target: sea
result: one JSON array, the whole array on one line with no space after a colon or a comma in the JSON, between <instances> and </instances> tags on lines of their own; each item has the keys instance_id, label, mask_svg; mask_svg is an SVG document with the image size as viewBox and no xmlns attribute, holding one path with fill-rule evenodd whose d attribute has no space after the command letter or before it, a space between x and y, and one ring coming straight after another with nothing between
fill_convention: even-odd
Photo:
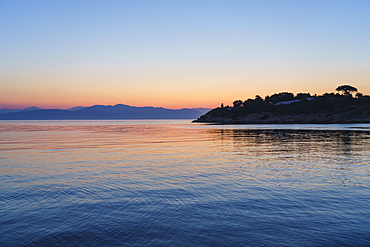
<instances>
[{"instance_id":1,"label":"sea","mask_svg":"<svg viewBox=\"0 0 370 247\"><path fill-rule=\"evenodd\" d=\"M192 123L188 120L149 120L45 121L0 121L0 246L370 246L370 124L284 125L219 125Z\"/></svg>"}]
</instances>

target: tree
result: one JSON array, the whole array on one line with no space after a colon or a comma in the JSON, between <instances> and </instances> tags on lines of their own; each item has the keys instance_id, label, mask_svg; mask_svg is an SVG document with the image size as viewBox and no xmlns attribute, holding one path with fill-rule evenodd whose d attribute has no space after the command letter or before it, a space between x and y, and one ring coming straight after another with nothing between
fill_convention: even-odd
<instances>
[{"instance_id":1,"label":"tree","mask_svg":"<svg viewBox=\"0 0 370 247\"><path fill-rule=\"evenodd\" d=\"M296 99L302 99L311 98L311 97L310 93L298 93L295 98Z\"/></svg>"},{"instance_id":2,"label":"tree","mask_svg":"<svg viewBox=\"0 0 370 247\"><path fill-rule=\"evenodd\" d=\"M241 100L235 100L233 103L233 107L236 108L241 107L243 103Z\"/></svg>"},{"instance_id":3,"label":"tree","mask_svg":"<svg viewBox=\"0 0 370 247\"><path fill-rule=\"evenodd\" d=\"M265 102L269 103L276 104L277 102L286 101L294 100L294 95L292 93L286 92L280 92L282 93L278 93L271 95L273 96L266 96L265 101Z\"/></svg>"},{"instance_id":4,"label":"tree","mask_svg":"<svg viewBox=\"0 0 370 247\"><path fill-rule=\"evenodd\" d=\"M358 91L357 88L354 87L349 85L340 85L342 86L338 86L336 89L336 91L341 92L345 95L349 95L353 93L353 92L357 92Z\"/></svg>"},{"instance_id":5,"label":"tree","mask_svg":"<svg viewBox=\"0 0 370 247\"><path fill-rule=\"evenodd\" d=\"M357 97L355 98L362 98L363 96L363 94L358 92L358 94L357 92L355 96Z\"/></svg>"},{"instance_id":6,"label":"tree","mask_svg":"<svg viewBox=\"0 0 370 247\"><path fill-rule=\"evenodd\" d=\"M255 101L258 103L263 103L263 98L262 100L261 96L257 95L255 97Z\"/></svg>"}]
</instances>

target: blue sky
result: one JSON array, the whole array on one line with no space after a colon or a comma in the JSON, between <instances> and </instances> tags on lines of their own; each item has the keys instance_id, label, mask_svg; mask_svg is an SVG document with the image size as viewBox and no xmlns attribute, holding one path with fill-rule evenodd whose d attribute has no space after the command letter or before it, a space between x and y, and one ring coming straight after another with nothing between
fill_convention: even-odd
<instances>
[{"instance_id":1,"label":"blue sky","mask_svg":"<svg viewBox=\"0 0 370 247\"><path fill-rule=\"evenodd\" d=\"M27 1L9 0L0 2L0 107L11 107L36 105L43 107L66 107L80 105L125 103L140 106L145 105L162 106L175 108L200 106L215 107L221 102L230 103L236 99L246 99L257 94L264 95L283 91L321 93L334 90L340 84L352 84L362 92L370 95L370 0L322 0L228 1L176 1L77 1Z\"/></svg>"}]
</instances>

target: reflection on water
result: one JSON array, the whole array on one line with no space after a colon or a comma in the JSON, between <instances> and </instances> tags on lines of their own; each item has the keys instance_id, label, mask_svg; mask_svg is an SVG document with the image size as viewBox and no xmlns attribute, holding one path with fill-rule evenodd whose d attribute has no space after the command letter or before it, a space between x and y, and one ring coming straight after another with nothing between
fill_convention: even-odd
<instances>
[{"instance_id":1,"label":"reflection on water","mask_svg":"<svg viewBox=\"0 0 370 247\"><path fill-rule=\"evenodd\" d=\"M336 245L363 246L370 245L370 176L370 131L366 131L366 125L355 128L337 125L331 129L329 125L297 126L225 126L191 125L185 121L44 121L0 122L0 226L0 246L79 246L243 246L319 246Z\"/></svg>"},{"instance_id":2,"label":"reflection on water","mask_svg":"<svg viewBox=\"0 0 370 247\"><path fill-rule=\"evenodd\" d=\"M236 129L232 130L226 129L221 129L219 130L210 130L209 132L214 136L222 141L233 140L234 145L239 148L248 147L258 148L258 146L271 146L272 148L276 148L276 151L281 153L288 152L292 155L295 153L306 152L314 152L320 154L330 152L331 155L334 151L339 156L348 155L346 156L360 155L364 152L367 153L366 145L369 143L369 132L363 131L348 131L326 130L256 130Z\"/></svg>"},{"instance_id":3,"label":"reflection on water","mask_svg":"<svg viewBox=\"0 0 370 247\"><path fill-rule=\"evenodd\" d=\"M233 150L230 156L242 156L246 163L252 162L248 165L255 167L257 159L261 164L257 167L260 171L262 166L266 168L263 173L254 173L263 176L273 173L273 177L282 176L294 176L301 181L308 178L313 182L320 184L323 182L328 182L339 183L343 185L350 185L369 186L367 177L369 174L369 155L370 133L365 131L311 130L294 130L254 129L250 130L246 129L213 129L208 131L216 138L220 140L224 145L229 147L232 141ZM318 178L324 179L321 181L316 179ZM247 167L250 171L252 167ZM272 176L268 176L270 180Z\"/></svg>"}]
</instances>

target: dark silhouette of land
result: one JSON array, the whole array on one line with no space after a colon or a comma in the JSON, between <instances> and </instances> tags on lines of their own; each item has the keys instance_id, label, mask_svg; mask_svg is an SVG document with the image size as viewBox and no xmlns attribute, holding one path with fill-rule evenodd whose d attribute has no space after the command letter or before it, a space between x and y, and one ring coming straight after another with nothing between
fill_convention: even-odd
<instances>
[{"instance_id":1,"label":"dark silhouette of land","mask_svg":"<svg viewBox=\"0 0 370 247\"><path fill-rule=\"evenodd\" d=\"M137 107L120 104L112 106L96 105L89 107L74 107L66 110L54 109L42 109L35 107L14 110L10 109L0 109L0 120L88 120L111 119L193 119L198 117L210 109L199 108L187 109L182 109L176 110L157 107Z\"/></svg>"},{"instance_id":2,"label":"dark silhouette of land","mask_svg":"<svg viewBox=\"0 0 370 247\"><path fill-rule=\"evenodd\" d=\"M320 96L307 93L298 93L297 95L287 92L277 93L263 98L258 95L253 99L249 99L244 101L236 100L233 102L233 106L226 106L222 105L201 116L192 122L225 123L271 123L275 124L286 123L292 124L311 123L370 123L370 96L359 93L355 87L348 85L337 86L338 93L326 93ZM356 92L355 96L351 95Z\"/></svg>"}]
</instances>

